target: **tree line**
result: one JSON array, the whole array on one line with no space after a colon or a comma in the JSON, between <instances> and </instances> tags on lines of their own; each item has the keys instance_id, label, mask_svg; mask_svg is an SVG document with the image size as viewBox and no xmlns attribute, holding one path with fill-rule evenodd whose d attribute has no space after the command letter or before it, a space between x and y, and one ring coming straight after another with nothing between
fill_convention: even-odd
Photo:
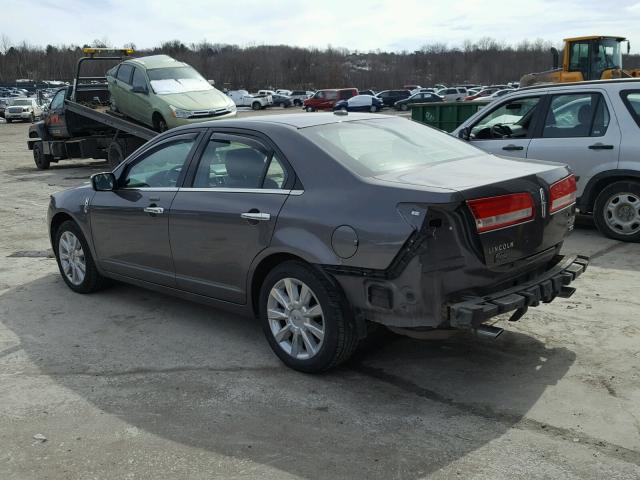
<instances>
[{"instance_id":1,"label":"tree line","mask_svg":"<svg viewBox=\"0 0 640 480\"><path fill-rule=\"evenodd\" d=\"M379 90L411 84L426 86L442 83L447 85L504 83L518 80L525 73L542 71L551 68L551 42L543 40L523 41L515 45L505 44L490 38L484 38L477 41L466 41L460 46L449 46L445 44L428 44L413 52L356 51L328 46L324 49L295 47L286 45L254 45L244 46L206 42L188 45L178 40L168 41L152 49L136 51L136 56L166 54L192 65L206 78L214 80L218 88L257 90L263 88L283 88L310 89L353 86L358 88ZM0 83L10 83L19 79L72 81L77 60L84 55L80 46L70 45L38 47L24 43L13 45L5 35L0 40ZM115 62L100 64L95 63L86 70L88 75L101 76ZM624 55L623 67L631 68L640 66L640 55ZM104 40L97 40L84 46L107 47Z\"/></svg>"}]
</instances>

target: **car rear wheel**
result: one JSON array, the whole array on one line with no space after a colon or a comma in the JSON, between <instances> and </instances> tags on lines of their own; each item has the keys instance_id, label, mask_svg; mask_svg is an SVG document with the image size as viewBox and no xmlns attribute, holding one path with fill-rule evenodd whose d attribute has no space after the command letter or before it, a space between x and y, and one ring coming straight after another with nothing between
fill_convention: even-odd
<instances>
[{"instance_id":1,"label":"car rear wheel","mask_svg":"<svg viewBox=\"0 0 640 480\"><path fill-rule=\"evenodd\" d=\"M258 102L253 102L252 107L252 109L256 111L261 109L261 104Z\"/></svg>"},{"instance_id":2,"label":"car rear wheel","mask_svg":"<svg viewBox=\"0 0 640 480\"><path fill-rule=\"evenodd\" d=\"M314 108L309 106L308 106L304 109L308 112L313 112L314 110Z\"/></svg>"},{"instance_id":3,"label":"car rear wheel","mask_svg":"<svg viewBox=\"0 0 640 480\"><path fill-rule=\"evenodd\" d=\"M298 107L302 106L302 101L298 100L294 100L293 104Z\"/></svg>"},{"instance_id":4,"label":"car rear wheel","mask_svg":"<svg viewBox=\"0 0 640 480\"><path fill-rule=\"evenodd\" d=\"M598 195L594 207L594 220L598 228L604 235L618 240L636 242L640 241L640 182L630 181L619 181L608 186Z\"/></svg>"},{"instance_id":5,"label":"car rear wheel","mask_svg":"<svg viewBox=\"0 0 640 480\"><path fill-rule=\"evenodd\" d=\"M273 351L286 365L296 370L309 373L318 373L334 367L347 360L352 354L358 343L357 335L351 312L344 297L337 287L318 271L299 261L289 261L280 265L270 272L263 283L260 294L260 316L264 332Z\"/></svg>"},{"instance_id":6,"label":"car rear wheel","mask_svg":"<svg viewBox=\"0 0 640 480\"><path fill-rule=\"evenodd\" d=\"M74 291L78 293L90 293L105 287L106 279L99 274L85 238L80 229L75 222L69 220L62 223L55 234L54 245L54 251L61 275L66 284Z\"/></svg>"},{"instance_id":7,"label":"car rear wheel","mask_svg":"<svg viewBox=\"0 0 640 480\"><path fill-rule=\"evenodd\" d=\"M35 164L37 168L41 170L47 170L50 166L50 156L43 153L41 144L35 143L33 146L33 155Z\"/></svg>"}]
</instances>

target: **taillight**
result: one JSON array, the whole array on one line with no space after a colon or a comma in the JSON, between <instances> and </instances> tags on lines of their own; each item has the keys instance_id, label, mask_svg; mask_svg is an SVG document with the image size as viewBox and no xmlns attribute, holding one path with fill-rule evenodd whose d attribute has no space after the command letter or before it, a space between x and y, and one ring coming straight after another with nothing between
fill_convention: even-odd
<instances>
[{"instance_id":1,"label":"taillight","mask_svg":"<svg viewBox=\"0 0 640 480\"><path fill-rule=\"evenodd\" d=\"M470 200L467 203L475 219L476 226L478 233L482 233L526 222L534 217L534 205L532 197L529 193L518 193L506 195Z\"/></svg>"},{"instance_id":2,"label":"taillight","mask_svg":"<svg viewBox=\"0 0 640 480\"><path fill-rule=\"evenodd\" d=\"M576 194L577 188L576 183L576 179L574 175L571 175L551 185L550 190L550 213L553 213L573 204L576 202Z\"/></svg>"}]
</instances>

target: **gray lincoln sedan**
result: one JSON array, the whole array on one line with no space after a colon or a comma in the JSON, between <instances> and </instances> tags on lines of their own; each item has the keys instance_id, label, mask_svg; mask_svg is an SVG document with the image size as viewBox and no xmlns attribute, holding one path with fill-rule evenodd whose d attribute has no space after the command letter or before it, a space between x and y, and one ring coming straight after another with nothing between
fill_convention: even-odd
<instances>
[{"instance_id":1,"label":"gray lincoln sedan","mask_svg":"<svg viewBox=\"0 0 640 480\"><path fill-rule=\"evenodd\" d=\"M112 278L260 318L271 348L286 365L305 372L323 371L347 360L374 322L391 327L397 332L412 334L439 329L470 329L484 335L497 336L502 330L485 323L496 315L511 311L511 320L517 320L532 306L574 293L569 284L588 266L586 257L560 255L561 245L574 223L576 182L566 165L526 162L495 157L435 129L394 116L343 113L299 114L216 121L173 129L148 142L112 171L94 175L89 185L52 195L49 210L50 237L63 280L77 293L96 292Z\"/></svg>"}]
</instances>

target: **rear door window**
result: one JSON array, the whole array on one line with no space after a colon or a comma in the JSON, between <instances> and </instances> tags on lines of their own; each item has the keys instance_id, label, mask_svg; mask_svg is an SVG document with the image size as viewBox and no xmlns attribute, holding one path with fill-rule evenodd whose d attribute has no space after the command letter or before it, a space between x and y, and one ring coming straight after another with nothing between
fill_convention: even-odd
<instances>
[{"instance_id":1,"label":"rear door window","mask_svg":"<svg viewBox=\"0 0 640 480\"><path fill-rule=\"evenodd\" d=\"M629 112L634 119L640 128L640 91L632 91L626 90L621 92L621 96Z\"/></svg>"},{"instance_id":2,"label":"rear door window","mask_svg":"<svg viewBox=\"0 0 640 480\"><path fill-rule=\"evenodd\" d=\"M118 70L117 75L117 79L127 84L130 84L131 80L131 75L133 68L133 66L126 64L121 64Z\"/></svg>"},{"instance_id":3,"label":"rear door window","mask_svg":"<svg viewBox=\"0 0 640 480\"><path fill-rule=\"evenodd\" d=\"M585 92L573 94L553 95L546 114L542 134L543 138L599 137L605 135L610 119L609 112L602 94Z\"/></svg>"},{"instance_id":4,"label":"rear door window","mask_svg":"<svg viewBox=\"0 0 640 480\"><path fill-rule=\"evenodd\" d=\"M207 188L282 189L288 177L282 163L271 150L256 141L233 136L225 136L218 134L214 134L202 155L198 166L193 184L194 188Z\"/></svg>"}]
</instances>

